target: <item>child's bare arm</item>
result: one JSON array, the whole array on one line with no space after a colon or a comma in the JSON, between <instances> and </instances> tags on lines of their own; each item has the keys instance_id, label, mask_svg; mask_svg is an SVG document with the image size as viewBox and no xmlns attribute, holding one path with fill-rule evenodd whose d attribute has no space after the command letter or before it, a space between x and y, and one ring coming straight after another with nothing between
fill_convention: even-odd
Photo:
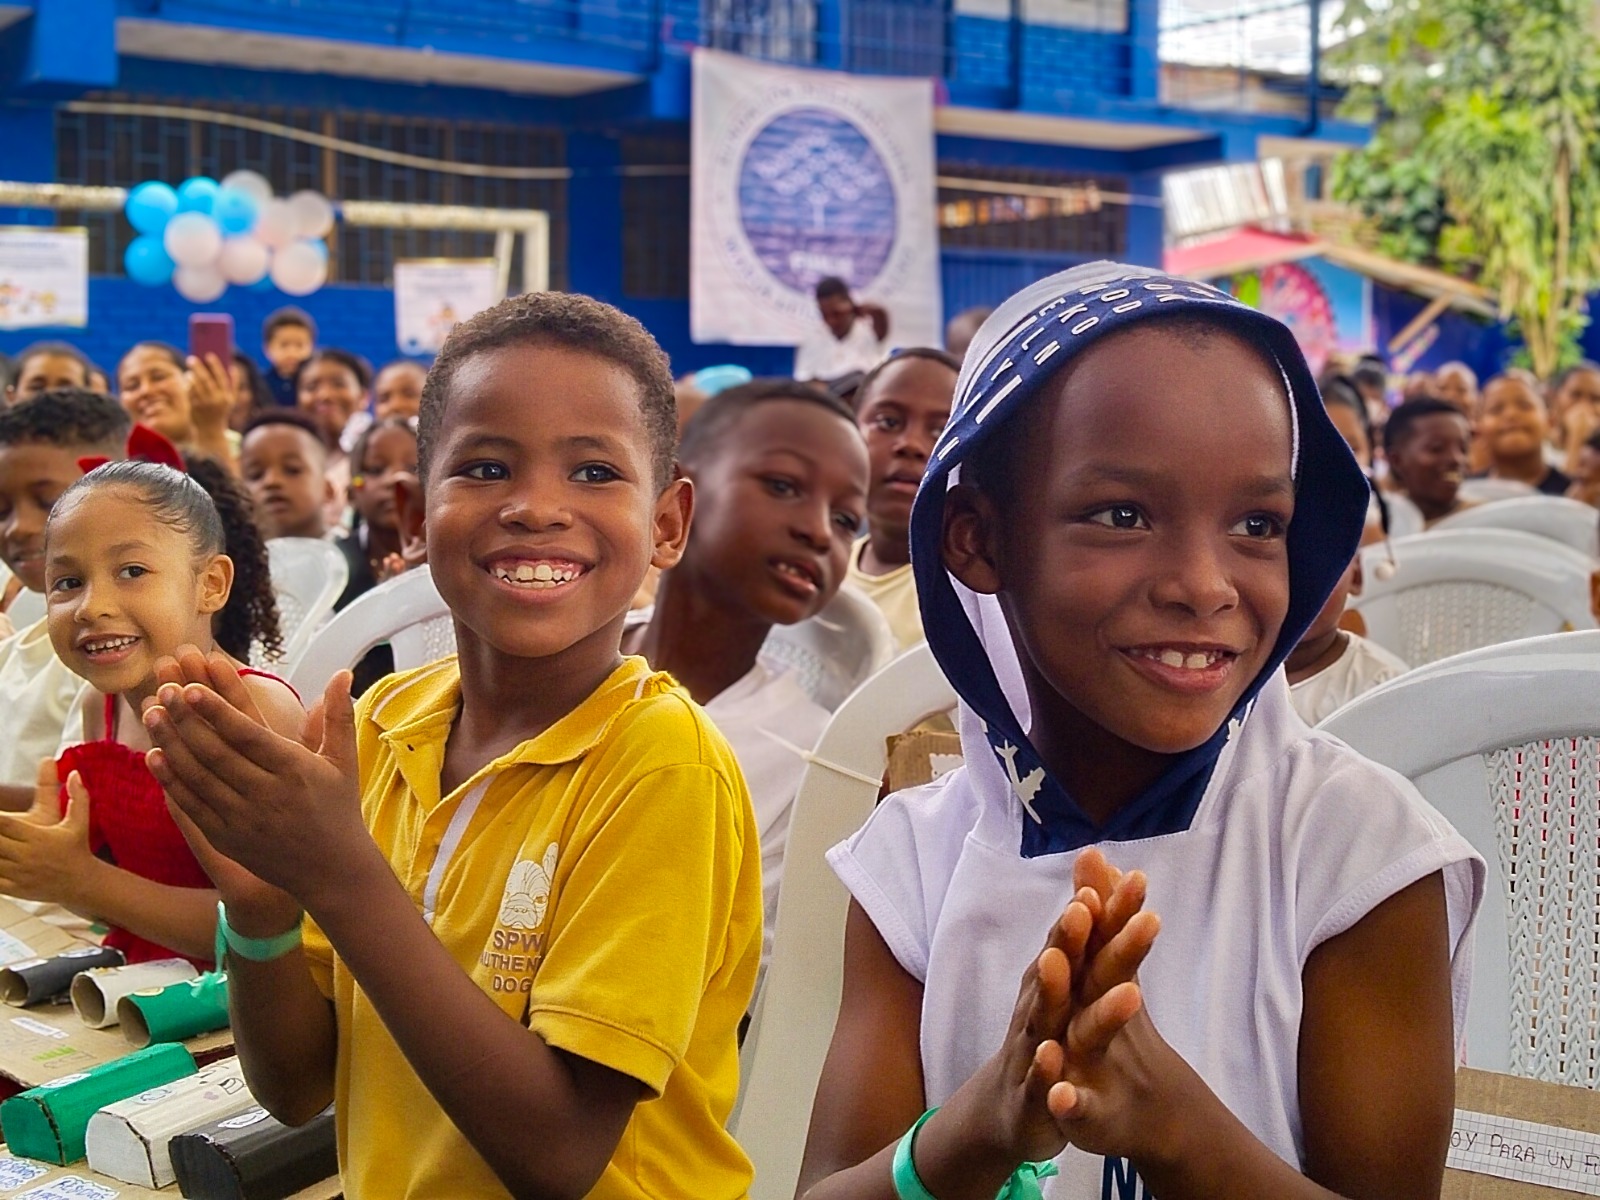
<instances>
[{"instance_id":1,"label":"child's bare arm","mask_svg":"<svg viewBox=\"0 0 1600 1200\"><path fill-rule=\"evenodd\" d=\"M1021 1162L1053 1158L1066 1144L1046 1105L1050 1089L1064 1077L1064 1045L1074 1029L1079 1043L1093 1051L1115 1035L1139 1008L1138 990L1131 980L1154 939L1159 924L1152 914L1141 915L1143 876L1121 877L1090 850L1077 874L1082 887L1051 930L1044 949L1025 974L1010 1029L999 1051L917 1132L915 1166L927 1189L944 1200L990 1200ZM922 989L901 968L864 912L853 904L847 934L845 993L833 1044L818 1091L800 1187L807 1200L893 1200L892 1168L895 1146L924 1107L919 1040Z\"/></svg>"},{"instance_id":2,"label":"child's bare arm","mask_svg":"<svg viewBox=\"0 0 1600 1200\"><path fill-rule=\"evenodd\" d=\"M611 1157L636 1104L648 1095L643 1083L555 1049L504 1013L455 962L426 924L361 822L348 682L340 676L325 695L321 754L267 732L209 689L163 686L159 704L146 715L159 750L151 764L173 797L216 849L297 898L328 936L418 1075L456 1125L513 1193L580 1197L588 1193ZM440 1037L440 1013L450 1013L450 1037ZM263 1017L274 1017L277 1009L264 1000ZM277 975L261 979L268 989L276 989ZM239 992L248 992L250 978L241 976Z\"/></svg>"},{"instance_id":3,"label":"child's bare arm","mask_svg":"<svg viewBox=\"0 0 1600 1200\"><path fill-rule=\"evenodd\" d=\"M1092 1152L1131 1158L1152 1192L1168 1200L1327 1200L1334 1196L1372 1200L1437 1200L1453 1113L1454 1062L1447 920L1441 876L1434 875L1391 897L1350 930L1315 950L1305 968L1300 1047L1300 1100L1306 1159L1304 1175L1267 1148L1234 1116L1141 1014L1104 1051L1052 1092L1050 1105L1071 1141Z\"/></svg>"}]
</instances>

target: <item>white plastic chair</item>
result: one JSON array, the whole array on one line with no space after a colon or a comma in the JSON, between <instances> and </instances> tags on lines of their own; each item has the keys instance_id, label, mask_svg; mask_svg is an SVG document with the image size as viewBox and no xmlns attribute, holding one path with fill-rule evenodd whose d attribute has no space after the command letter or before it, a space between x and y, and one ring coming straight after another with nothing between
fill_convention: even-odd
<instances>
[{"instance_id":1,"label":"white plastic chair","mask_svg":"<svg viewBox=\"0 0 1600 1200\"><path fill-rule=\"evenodd\" d=\"M1476 648L1551 633L1596 627L1590 608L1589 577L1594 565L1588 556L1552 540L1529 533L1495 529L1433 531L1392 542L1397 568L1391 573L1385 565L1389 553L1381 543L1363 550L1364 593L1350 605L1365 621L1367 636L1416 667Z\"/></svg>"},{"instance_id":2,"label":"white plastic chair","mask_svg":"<svg viewBox=\"0 0 1600 1200\"><path fill-rule=\"evenodd\" d=\"M397 672L417 667L455 652L454 631L451 616L426 566L416 568L381 584L360 597L335 616L316 635L290 673L289 680L302 697L315 698L323 694L329 680L341 669L352 668L372 648L386 642L391 646Z\"/></svg>"},{"instance_id":3,"label":"white plastic chair","mask_svg":"<svg viewBox=\"0 0 1600 1200\"><path fill-rule=\"evenodd\" d=\"M1600 511L1580 501L1564 497L1536 495L1490 502L1463 510L1439 521L1433 528L1437 531L1488 528L1515 530L1549 538L1580 551L1593 558L1600 558Z\"/></svg>"},{"instance_id":4,"label":"white plastic chair","mask_svg":"<svg viewBox=\"0 0 1600 1200\"><path fill-rule=\"evenodd\" d=\"M792 626L774 626L759 655L769 665L795 670L799 684L816 703L832 711L894 656L894 638L882 611L859 590L846 585L816 616Z\"/></svg>"},{"instance_id":5,"label":"white plastic chair","mask_svg":"<svg viewBox=\"0 0 1600 1200\"><path fill-rule=\"evenodd\" d=\"M1412 672L1359 697L1319 726L1409 779L1488 861L1490 874L1477 926L1467 1036L1467 1065L1594 1089L1600 1083L1600 686L1600 631L1553 635L1479 650Z\"/></svg>"},{"instance_id":6,"label":"white plastic chair","mask_svg":"<svg viewBox=\"0 0 1600 1200\"><path fill-rule=\"evenodd\" d=\"M291 671L329 615L348 582L348 563L342 551L330 541L306 538L275 538L266 542L271 580L277 603L282 639L282 655L277 660L256 664L276 666L280 671Z\"/></svg>"},{"instance_id":7,"label":"white plastic chair","mask_svg":"<svg viewBox=\"0 0 1600 1200\"><path fill-rule=\"evenodd\" d=\"M1397 539L1422 533L1427 529L1426 521L1420 509L1405 495L1394 492L1386 492L1384 496L1389 515L1389 538Z\"/></svg>"},{"instance_id":8,"label":"white plastic chair","mask_svg":"<svg viewBox=\"0 0 1600 1200\"><path fill-rule=\"evenodd\" d=\"M777 916L773 954L741 1055L742 1092L729 1127L756 1166L750 1200L791 1200L798 1177L815 1091L837 1019L842 989L844 930L850 896L823 858L827 850L862 826L874 807L887 761L886 739L955 704L956 697L925 643L903 653L841 704L822 735L800 784L793 810Z\"/></svg>"},{"instance_id":9,"label":"white plastic chair","mask_svg":"<svg viewBox=\"0 0 1600 1200\"><path fill-rule=\"evenodd\" d=\"M1486 478L1464 480L1460 486L1459 495L1461 499L1477 504L1489 503L1509 499L1524 498L1540 494L1535 489L1524 483L1508 480Z\"/></svg>"}]
</instances>

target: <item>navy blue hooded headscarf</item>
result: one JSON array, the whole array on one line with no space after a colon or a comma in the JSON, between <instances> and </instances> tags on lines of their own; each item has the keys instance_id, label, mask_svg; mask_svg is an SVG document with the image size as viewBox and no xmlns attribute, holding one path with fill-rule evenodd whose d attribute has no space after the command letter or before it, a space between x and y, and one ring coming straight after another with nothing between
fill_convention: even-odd
<instances>
[{"instance_id":1,"label":"navy blue hooded headscarf","mask_svg":"<svg viewBox=\"0 0 1600 1200\"><path fill-rule=\"evenodd\" d=\"M963 366L949 422L931 458L913 508L909 537L923 623L931 650L964 704L963 738L969 769L974 766L974 740L979 730L1028 817L1024 819L1021 852L1026 857L1072 851L1092 843L1140 839L1183 830L1190 824L1230 733L1244 720L1257 695L1313 622L1357 551L1368 506L1369 484L1326 413L1304 358L1288 327L1207 285L1121 264L1095 263L1058 274L1021 291L996 310L976 335ZM1204 744L1176 757L1159 779L1104 826L1096 826L1043 766L1015 709L1027 706L1016 658L993 598L977 596L954 581L943 566L942 545L946 493L960 464L1041 394L1059 370L1106 334L1175 312L1199 313L1269 351L1282 374L1291 407L1296 508L1286 539L1291 593L1286 617L1268 662L1247 689L1229 720Z\"/></svg>"}]
</instances>

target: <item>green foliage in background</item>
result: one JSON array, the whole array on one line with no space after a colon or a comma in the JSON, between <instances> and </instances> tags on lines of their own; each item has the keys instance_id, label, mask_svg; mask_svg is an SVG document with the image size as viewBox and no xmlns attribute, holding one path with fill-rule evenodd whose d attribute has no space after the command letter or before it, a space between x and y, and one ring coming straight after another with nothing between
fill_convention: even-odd
<instances>
[{"instance_id":1,"label":"green foliage in background","mask_svg":"<svg viewBox=\"0 0 1600 1200\"><path fill-rule=\"evenodd\" d=\"M1546 377L1573 355L1577 336L1587 324L1585 297L1600 284L1600 47L1591 0L1348 0L1342 21L1350 34L1334 62L1354 84L1346 112L1376 121L1372 144L1344 158L1335 177L1335 196L1360 207L1376 228L1382 249L1406 260L1444 267L1475 279L1496 295L1501 312L1521 333L1532 369Z\"/></svg>"}]
</instances>

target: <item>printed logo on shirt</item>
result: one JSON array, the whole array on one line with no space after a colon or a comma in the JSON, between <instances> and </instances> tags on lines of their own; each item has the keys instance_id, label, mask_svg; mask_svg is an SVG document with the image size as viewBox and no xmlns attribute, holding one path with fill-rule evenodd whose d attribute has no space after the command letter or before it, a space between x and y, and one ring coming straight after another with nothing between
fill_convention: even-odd
<instances>
[{"instance_id":1,"label":"printed logo on shirt","mask_svg":"<svg viewBox=\"0 0 1600 1200\"><path fill-rule=\"evenodd\" d=\"M1122 1158L1106 1157L1104 1162L1100 1200L1154 1200L1153 1196L1130 1162Z\"/></svg>"},{"instance_id":2,"label":"printed logo on shirt","mask_svg":"<svg viewBox=\"0 0 1600 1200\"><path fill-rule=\"evenodd\" d=\"M525 859L517 861L509 872L495 930L479 961L490 973L488 984L491 992L524 996L531 991L533 975L542 957L545 935L543 930L559 856L559 845L551 842L540 861Z\"/></svg>"},{"instance_id":3,"label":"printed logo on shirt","mask_svg":"<svg viewBox=\"0 0 1600 1200\"><path fill-rule=\"evenodd\" d=\"M542 862L521 859L510 869L499 915L499 923L511 929L534 930L542 926L548 905L552 882L558 860L559 846L552 842L545 851Z\"/></svg>"}]
</instances>

